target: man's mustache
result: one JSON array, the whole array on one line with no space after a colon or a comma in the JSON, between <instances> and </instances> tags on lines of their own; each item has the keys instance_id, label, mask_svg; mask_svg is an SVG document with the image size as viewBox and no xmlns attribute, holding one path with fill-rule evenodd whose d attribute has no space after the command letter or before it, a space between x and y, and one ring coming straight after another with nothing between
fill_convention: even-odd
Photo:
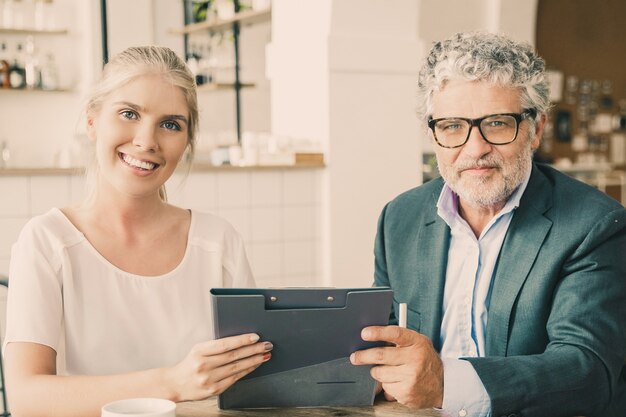
<instances>
[{"instance_id":1,"label":"man's mustache","mask_svg":"<svg viewBox=\"0 0 626 417\"><path fill-rule=\"evenodd\" d=\"M458 161L454 164L454 168L458 171L462 171L470 169L488 168L492 168L501 169L502 164L499 158L494 158L493 156L489 156L475 160L468 160Z\"/></svg>"}]
</instances>

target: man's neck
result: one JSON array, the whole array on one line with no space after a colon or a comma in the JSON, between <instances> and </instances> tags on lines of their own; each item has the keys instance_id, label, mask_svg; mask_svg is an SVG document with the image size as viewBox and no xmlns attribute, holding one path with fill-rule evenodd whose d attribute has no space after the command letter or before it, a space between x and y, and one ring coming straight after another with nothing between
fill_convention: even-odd
<instances>
[{"instance_id":1,"label":"man's neck","mask_svg":"<svg viewBox=\"0 0 626 417\"><path fill-rule=\"evenodd\" d=\"M493 205L485 206L472 205L459 198L458 213L468 224L477 238L479 238L483 230L491 220L494 217L500 212L505 205L506 201L499 202Z\"/></svg>"}]
</instances>

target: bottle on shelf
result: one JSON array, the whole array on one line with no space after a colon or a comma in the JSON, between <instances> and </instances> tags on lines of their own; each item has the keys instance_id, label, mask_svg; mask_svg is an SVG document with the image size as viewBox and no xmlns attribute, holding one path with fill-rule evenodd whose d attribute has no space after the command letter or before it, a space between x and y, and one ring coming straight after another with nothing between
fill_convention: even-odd
<instances>
[{"instance_id":1,"label":"bottle on shelf","mask_svg":"<svg viewBox=\"0 0 626 417\"><path fill-rule=\"evenodd\" d=\"M17 48L17 54L14 58L10 66L9 70L9 74L10 88L16 89L20 89L26 87L26 76L25 69L19 59L21 55L22 45L18 43Z\"/></svg>"},{"instance_id":2,"label":"bottle on shelf","mask_svg":"<svg viewBox=\"0 0 626 417\"><path fill-rule=\"evenodd\" d=\"M196 84L200 85L201 84L199 78L198 80L199 69L199 65L198 60L193 52L190 52L187 56L187 64L189 69L193 74L196 80Z\"/></svg>"},{"instance_id":3,"label":"bottle on shelf","mask_svg":"<svg viewBox=\"0 0 626 417\"><path fill-rule=\"evenodd\" d=\"M35 48L34 38L28 35L26 43L26 53L24 61L24 66L26 87L30 89L35 89L41 87L41 77L39 63L36 55Z\"/></svg>"},{"instance_id":4,"label":"bottle on shelf","mask_svg":"<svg viewBox=\"0 0 626 417\"><path fill-rule=\"evenodd\" d=\"M207 83L208 81L206 75L201 67L202 58L201 54L200 45L191 44L189 52L187 58L187 64L190 70L195 76L196 84L199 86Z\"/></svg>"},{"instance_id":5,"label":"bottle on shelf","mask_svg":"<svg viewBox=\"0 0 626 417\"><path fill-rule=\"evenodd\" d=\"M626 99L620 99L618 105L618 113L614 116L613 123L613 131L626 131Z\"/></svg>"},{"instance_id":6,"label":"bottle on shelf","mask_svg":"<svg viewBox=\"0 0 626 417\"><path fill-rule=\"evenodd\" d=\"M204 84L209 84L213 82L213 78L212 71L213 63L211 55L210 45L206 44L204 46L200 44L198 48L199 52L199 58L198 62L199 66L199 72L201 76L201 79Z\"/></svg>"},{"instance_id":7,"label":"bottle on shelf","mask_svg":"<svg viewBox=\"0 0 626 417\"><path fill-rule=\"evenodd\" d=\"M10 88L10 81L9 76L10 69L9 58L7 54L7 47L5 42L1 42L0 45L0 88L6 89Z\"/></svg>"},{"instance_id":8,"label":"bottle on shelf","mask_svg":"<svg viewBox=\"0 0 626 417\"><path fill-rule=\"evenodd\" d=\"M1 145L0 146L0 168L5 168L9 166L10 160L10 151L8 145L6 141L2 141Z\"/></svg>"},{"instance_id":9,"label":"bottle on shelf","mask_svg":"<svg viewBox=\"0 0 626 417\"><path fill-rule=\"evenodd\" d=\"M58 83L58 73L56 64L53 53L48 53L44 62L41 68L41 88L44 90L55 90L59 88Z\"/></svg>"}]
</instances>

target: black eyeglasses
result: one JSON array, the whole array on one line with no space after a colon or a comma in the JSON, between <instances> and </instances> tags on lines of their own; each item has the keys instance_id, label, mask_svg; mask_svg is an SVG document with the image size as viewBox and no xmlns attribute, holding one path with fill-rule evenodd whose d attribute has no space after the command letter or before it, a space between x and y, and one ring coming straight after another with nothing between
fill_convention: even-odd
<instances>
[{"instance_id":1,"label":"black eyeglasses","mask_svg":"<svg viewBox=\"0 0 626 417\"><path fill-rule=\"evenodd\" d=\"M504 145L513 142L517 137L521 121L528 118L535 118L537 114L536 109L527 109L520 113L512 113L492 114L480 118L474 119L455 117L432 119L428 119L428 126L433 132L434 138L438 145L447 148L456 148L464 145L468 141L472 127L477 126L484 140L489 143L495 145Z\"/></svg>"}]
</instances>

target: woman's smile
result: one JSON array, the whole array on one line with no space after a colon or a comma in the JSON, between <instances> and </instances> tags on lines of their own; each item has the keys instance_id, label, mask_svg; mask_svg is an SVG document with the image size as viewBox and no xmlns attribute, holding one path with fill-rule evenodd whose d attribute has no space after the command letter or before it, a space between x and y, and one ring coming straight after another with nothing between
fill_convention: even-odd
<instances>
[{"instance_id":1,"label":"woman's smile","mask_svg":"<svg viewBox=\"0 0 626 417\"><path fill-rule=\"evenodd\" d=\"M157 169L160 165L156 163L144 160L137 159L127 154L118 151L118 155L121 161L126 165L134 169L137 169L143 171L153 171Z\"/></svg>"}]
</instances>

